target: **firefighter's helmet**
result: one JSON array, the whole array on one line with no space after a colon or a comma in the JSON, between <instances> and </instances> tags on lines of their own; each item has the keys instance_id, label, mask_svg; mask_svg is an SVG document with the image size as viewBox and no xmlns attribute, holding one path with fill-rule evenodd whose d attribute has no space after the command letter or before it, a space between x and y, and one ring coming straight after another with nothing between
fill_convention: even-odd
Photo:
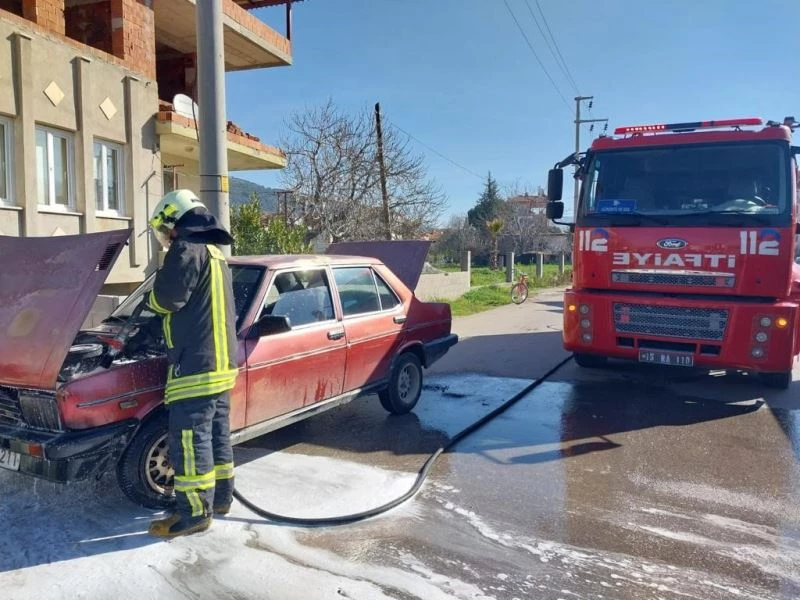
<instances>
[{"instance_id":1,"label":"firefighter's helmet","mask_svg":"<svg viewBox=\"0 0 800 600\"><path fill-rule=\"evenodd\" d=\"M205 207L191 190L185 189L170 191L159 201L154 210L149 223L153 230L167 235L174 228L177 221L189 211L196 208L200 208L205 209Z\"/></svg>"}]
</instances>

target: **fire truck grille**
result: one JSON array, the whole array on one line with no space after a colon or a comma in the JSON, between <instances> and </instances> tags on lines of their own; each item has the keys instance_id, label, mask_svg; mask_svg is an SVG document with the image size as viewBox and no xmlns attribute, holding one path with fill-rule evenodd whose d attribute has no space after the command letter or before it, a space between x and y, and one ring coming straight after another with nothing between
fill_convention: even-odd
<instances>
[{"instance_id":1,"label":"fire truck grille","mask_svg":"<svg viewBox=\"0 0 800 600\"><path fill-rule=\"evenodd\" d=\"M23 423L20 404L16 391L0 387L0 424L7 424L17 426Z\"/></svg>"},{"instance_id":2,"label":"fire truck grille","mask_svg":"<svg viewBox=\"0 0 800 600\"><path fill-rule=\"evenodd\" d=\"M616 283L646 284L655 285L667 285L701 287L734 288L735 279L733 276L723 275L688 274L680 273L656 273L613 271L611 280Z\"/></svg>"},{"instance_id":3,"label":"fire truck grille","mask_svg":"<svg viewBox=\"0 0 800 600\"><path fill-rule=\"evenodd\" d=\"M728 310L682 307L672 307L619 303L613 305L616 332L632 334L642 334L667 337L721 341L728 321Z\"/></svg>"}]
</instances>

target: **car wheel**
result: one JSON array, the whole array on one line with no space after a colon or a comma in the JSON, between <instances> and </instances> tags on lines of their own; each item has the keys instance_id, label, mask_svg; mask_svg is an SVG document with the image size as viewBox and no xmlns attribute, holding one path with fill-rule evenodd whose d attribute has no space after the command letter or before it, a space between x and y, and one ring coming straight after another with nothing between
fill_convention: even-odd
<instances>
[{"instance_id":1,"label":"car wheel","mask_svg":"<svg viewBox=\"0 0 800 600\"><path fill-rule=\"evenodd\" d=\"M586 368L599 368L605 366L607 362L607 357L582 353L575 353L574 356L575 362L580 366Z\"/></svg>"},{"instance_id":2,"label":"car wheel","mask_svg":"<svg viewBox=\"0 0 800 600\"><path fill-rule=\"evenodd\" d=\"M117 467L117 475L119 486L130 500L147 508L158 509L171 508L175 502L174 489L174 471L168 459L167 424L165 416L158 416L145 423L139 430L119 460Z\"/></svg>"},{"instance_id":3,"label":"car wheel","mask_svg":"<svg viewBox=\"0 0 800 600\"><path fill-rule=\"evenodd\" d=\"M759 373L760 378L765 385L772 388L785 390L789 388L792 382L792 371L785 371L781 372Z\"/></svg>"},{"instance_id":4,"label":"car wheel","mask_svg":"<svg viewBox=\"0 0 800 600\"><path fill-rule=\"evenodd\" d=\"M398 358L390 376L389 387L378 394L382 406L389 412L396 415L406 414L412 410L417 403L422 390L423 375L421 362L417 356L410 352L406 352Z\"/></svg>"}]
</instances>

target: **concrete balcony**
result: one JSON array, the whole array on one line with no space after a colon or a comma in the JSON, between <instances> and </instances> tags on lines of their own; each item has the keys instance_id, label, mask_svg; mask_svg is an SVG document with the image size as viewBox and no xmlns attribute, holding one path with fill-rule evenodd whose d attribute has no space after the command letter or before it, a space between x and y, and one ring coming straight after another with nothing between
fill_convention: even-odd
<instances>
[{"instance_id":1,"label":"concrete balcony","mask_svg":"<svg viewBox=\"0 0 800 600\"><path fill-rule=\"evenodd\" d=\"M243 6L251 6L243 1L241 5L231 0L222 0L224 16L224 45L226 70L231 71L291 65L292 61L291 43L288 37L283 36L248 12ZM181 53L191 55L197 52L196 31L196 0L168 0L154 3L155 19L155 35L157 44L168 46ZM287 8L287 29L289 24ZM252 7L261 6L253 3Z\"/></svg>"},{"instance_id":2,"label":"concrete balcony","mask_svg":"<svg viewBox=\"0 0 800 600\"><path fill-rule=\"evenodd\" d=\"M193 164L199 161L199 148L196 123L193 119L175 112L169 104L162 102L156 120L156 130L162 154L181 159L189 164ZM227 136L227 153L229 170L234 171L277 169L285 168L287 163L286 156L280 149L261 143L259 139L242 131L235 125L229 122Z\"/></svg>"}]
</instances>

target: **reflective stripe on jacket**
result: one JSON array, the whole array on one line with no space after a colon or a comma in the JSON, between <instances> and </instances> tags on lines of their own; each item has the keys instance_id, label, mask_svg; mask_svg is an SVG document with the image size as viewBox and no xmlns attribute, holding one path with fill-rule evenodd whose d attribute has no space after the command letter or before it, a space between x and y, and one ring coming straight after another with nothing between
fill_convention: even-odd
<instances>
[{"instance_id":1,"label":"reflective stripe on jacket","mask_svg":"<svg viewBox=\"0 0 800 600\"><path fill-rule=\"evenodd\" d=\"M165 403L219 393L233 388L238 372L236 353L235 309L230 270L221 251L215 245L192 242L179 238L174 240L166 254L163 267L157 272L152 290L149 296L149 304L157 313L161 314L168 359L170 364L165 394Z\"/></svg>"}]
</instances>

